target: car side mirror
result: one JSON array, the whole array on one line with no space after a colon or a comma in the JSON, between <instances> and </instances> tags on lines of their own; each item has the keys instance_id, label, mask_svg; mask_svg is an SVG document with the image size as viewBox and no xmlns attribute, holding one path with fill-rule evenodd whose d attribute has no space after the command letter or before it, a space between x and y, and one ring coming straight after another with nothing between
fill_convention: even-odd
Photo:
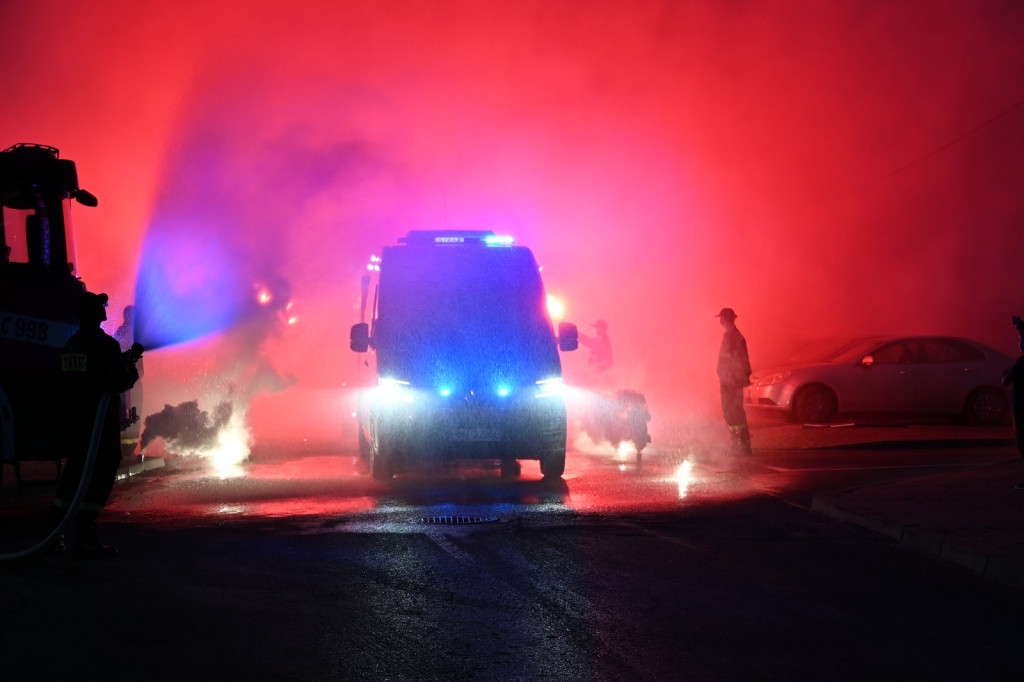
<instances>
[{"instance_id":1,"label":"car side mirror","mask_svg":"<svg viewBox=\"0 0 1024 682\"><path fill-rule=\"evenodd\" d=\"M574 323L562 322L558 326L558 346L560 351L573 351L577 349L579 344L578 335L578 328Z\"/></svg>"},{"instance_id":2,"label":"car side mirror","mask_svg":"<svg viewBox=\"0 0 1024 682\"><path fill-rule=\"evenodd\" d=\"M350 336L350 350L362 353L367 351L369 347L369 325L366 323L357 323L351 327Z\"/></svg>"},{"instance_id":3,"label":"car side mirror","mask_svg":"<svg viewBox=\"0 0 1024 682\"><path fill-rule=\"evenodd\" d=\"M871 367L874 363L874 359L872 355L867 355L862 358L859 364L866 367Z\"/></svg>"}]
</instances>

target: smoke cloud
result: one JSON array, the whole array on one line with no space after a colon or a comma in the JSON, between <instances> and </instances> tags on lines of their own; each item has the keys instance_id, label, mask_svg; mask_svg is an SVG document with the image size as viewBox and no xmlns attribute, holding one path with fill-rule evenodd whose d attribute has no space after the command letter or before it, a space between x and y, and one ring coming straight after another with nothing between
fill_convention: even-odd
<instances>
[{"instance_id":1,"label":"smoke cloud","mask_svg":"<svg viewBox=\"0 0 1024 682\"><path fill-rule=\"evenodd\" d=\"M157 438L164 439L168 450L180 454L191 454L210 450L217 446L217 440L221 430L227 427L231 420L233 409L231 403L226 401L218 404L212 415L200 409L198 399L175 406L166 405L161 411L147 416L144 421L144 429L140 441L140 446L143 451Z\"/></svg>"},{"instance_id":2,"label":"smoke cloud","mask_svg":"<svg viewBox=\"0 0 1024 682\"><path fill-rule=\"evenodd\" d=\"M140 299L140 331L164 349L147 354L146 396L157 404L219 404L229 394L259 435L343 437L348 411L343 389L353 383L359 359L347 350L348 326L357 319L358 278L369 256L412 228L494 228L533 248L543 266L547 289L566 304L565 319L586 328L597 318L608 320L620 387L647 394L654 435L666 420L718 415L715 357L721 333L714 315L724 306L735 308L756 369L806 337L913 332L967 335L1014 355L1016 337L1008 318L1024 310L1018 263L1024 210L1024 90L1024 6L1010 0L966 4L955 0L689 3L668 0L385 3L368 0L333 2L136 2L108 0L82 5L45 0L3 5L5 90L18 96L0 110L0 127L11 140L53 144L78 163L82 185L100 197L98 209L77 211L79 271L91 289L111 293L113 307ZM586 354L563 356L569 381L586 371ZM270 309L258 302L260 286L273 290L282 307Z\"/></svg>"}]
</instances>

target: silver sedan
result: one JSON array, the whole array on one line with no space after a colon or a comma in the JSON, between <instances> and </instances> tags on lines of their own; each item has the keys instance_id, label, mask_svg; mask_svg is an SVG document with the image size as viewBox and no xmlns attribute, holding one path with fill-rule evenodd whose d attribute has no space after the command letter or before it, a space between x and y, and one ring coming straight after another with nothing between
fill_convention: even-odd
<instances>
[{"instance_id":1,"label":"silver sedan","mask_svg":"<svg viewBox=\"0 0 1024 682\"><path fill-rule=\"evenodd\" d=\"M1002 373L1014 363L1010 357L978 342L961 338L937 336L859 338L802 353L804 360L790 362L755 373L744 394L747 407L784 413L799 423L826 423L840 413L918 413L964 415L972 424L997 425L1005 422L1009 412L1008 393L1001 383Z\"/></svg>"}]
</instances>

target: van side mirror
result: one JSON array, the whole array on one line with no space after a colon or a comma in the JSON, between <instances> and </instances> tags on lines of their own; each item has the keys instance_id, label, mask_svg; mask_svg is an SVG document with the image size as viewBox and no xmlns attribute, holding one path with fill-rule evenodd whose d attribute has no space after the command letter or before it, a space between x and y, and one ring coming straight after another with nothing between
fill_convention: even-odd
<instances>
[{"instance_id":1,"label":"van side mirror","mask_svg":"<svg viewBox=\"0 0 1024 682\"><path fill-rule=\"evenodd\" d=\"M578 337L578 330L576 324L565 322L561 322L558 326L558 346L560 351L572 351L577 349L579 344Z\"/></svg>"},{"instance_id":2,"label":"van side mirror","mask_svg":"<svg viewBox=\"0 0 1024 682\"><path fill-rule=\"evenodd\" d=\"M351 327L350 336L350 350L362 353L367 351L369 347L369 325L366 323L357 323Z\"/></svg>"},{"instance_id":3,"label":"van side mirror","mask_svg":"<svg viewBox=\"0 0 1024 682\"><path fill-rule=\"evenodd\" d=\"M867 367L871 367L874 363L874 357L871 355L866 355L860 360L860 365Z\"/></svg>"},{"instance_id":4,"label":"van side mirror","mask_svg":"<svg viewBox=\"0 0 1024 682\"><path fill-rule=\"evenodd\" d=\"M72 195L77 202L88 207L98 207L98 199L91 193L83 189L76 189Z\"/></svg>"}]
</instances>

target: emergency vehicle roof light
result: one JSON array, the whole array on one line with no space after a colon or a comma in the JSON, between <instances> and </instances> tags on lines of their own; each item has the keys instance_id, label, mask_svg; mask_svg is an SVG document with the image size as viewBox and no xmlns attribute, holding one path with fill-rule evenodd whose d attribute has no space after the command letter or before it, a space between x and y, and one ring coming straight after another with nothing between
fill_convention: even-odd
<instances>
[{"instance_id":1,"label":"emergency vehicle roof light","mask_svg":"<svg viewBox=\"0 0 1024 682\"><path fill-rule=\"evenodd\" d=\"M514 243L514 239L509 236L500 236L489 230L411 230L407 235L398 239L398 243L413 246L434 246L480 244L491 246L506 246Z\"/></svg>"},{"instance_id":2,"label":"emergency vehicle roof light","mask_svg":"<svg viewBox=\"0 0 1024 682\"><path fill-rule=\"evenodd\" d=\"M17 143L2 151L5 153L35 154L49 156L55 159L59 158L59 150L55 147L45 145L30 143Z\"/></svg>"}]
</instances>

